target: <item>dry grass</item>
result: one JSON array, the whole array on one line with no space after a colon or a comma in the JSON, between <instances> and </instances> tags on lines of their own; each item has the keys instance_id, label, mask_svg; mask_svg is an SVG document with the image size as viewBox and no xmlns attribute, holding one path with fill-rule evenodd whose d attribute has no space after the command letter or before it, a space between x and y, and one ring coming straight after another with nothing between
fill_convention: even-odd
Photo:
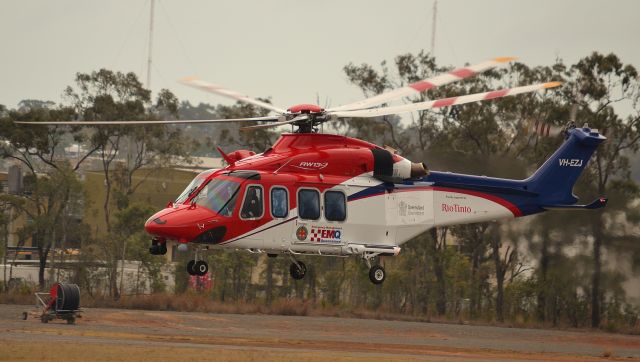
<instances>
[{"instance_id":1,"label":"dry grass","mask_svg":"<svg viewBox=\"0 0 640 362\"><path fill-rule=\"evenodd\" d=\"M31 304L35 304L35 299L34 294L12 293L0 293L0 304L24 304L22 305Z\"/></svg>"},{"instance_id":2,"label":"dry grass","mask_svg":"<svg viewBox=\"0 0 640 362\"><path fill-rule=\"evenodd\" d=\"M125 296L117 300L104 296L92 298L84 298L82 305L86 307L116 308L149 310L195 312L217 313L228 314L260 314L298 316L340 317L412 321L428 321L425 317L416 316L386 312L337 306L324 307L310 302L298 299L277 299L269 306L261 304L238 302L228 302L224 303L213 300L209 297L198 294L185 294L177 295L164 293L149 295Z\"/></svg>"},{"instance_id":3,"label":"dry grass","mask_svg":"<svg viewBox=\"0 0 640 362\"><path fill-rule=\"evenodd\" d=\"M401 314L382 309L374 310L344 306L325 306L298 299L277 299L270 305L240 302L222 302L216 301L205 295L194 293L177 294L165 293L159 293L151 295L124 296L117 300L107 296L82 296L82 307L136 309L147 310L215 313L228 314L257 314L326 317L351 318L424 322L450 323L476 325L491 325L503 327L537 328L550 329L576 329L568 326L554 326L542 324L535 321L515 321L500 323L495 321L477 320L460 320L424 315ZM0 293L0 304L35 304L35 298L32 293L23 293ZM640 335L640 320L632 327L628 326L602 329L607 332ZM589 328L576 328L580 330Z\"/></svg>"}]
</instances>

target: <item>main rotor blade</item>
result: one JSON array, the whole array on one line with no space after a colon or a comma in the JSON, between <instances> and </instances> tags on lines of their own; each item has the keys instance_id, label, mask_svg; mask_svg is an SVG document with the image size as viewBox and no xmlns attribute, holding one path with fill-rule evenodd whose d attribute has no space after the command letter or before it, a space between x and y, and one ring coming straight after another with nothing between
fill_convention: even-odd
<instances>
[{"instance_id":1,"label":"main rotor blade","mask_svg":"<svg viewBox=\"0 0 640 362\"><path fill-rule=\"evenodd\" d=\"M237 100L255 105L281 114L286 112L286 110L265 102L255 99L232 90L226 89L218 85L214 84L192 77L188 77L180 80L180 82L186 85L206 91L212 93L220 95Z\"/></svg>"},{"instance_id":2,"label":"main rotor blade","mask_svg":"<svg viewBox=\"0 0 640 362\"><path fill-rule=\"evenodd\" d=\"M276 122L272 123L264 124L249 126L241 127L240 130L243 131L248 131L265 128L276 127L283 125L290 124L300 121L308 119L308 115L302 114L304 115L299 115L295 117L290 120Z\"/></svg>"},{"instance_id":3,"label":"main rotor blade","mask_svg":"<svg viewBox=\"0 0 640 362\"><path fill-rule=\"evenodd\" d=\"M34 122L14 121L14 123L19 124L42 125L68 125L77 126L86 125L90 126L105 125L143 125L166 124L188 124L211 123L247 122L252 121L270 121L275 122L284 120L285 116L267 116L263 117L244 118L230 119L200 120L177 120L155 121L74 121L52 122Z\"/></svg>"},{"instance_id":4,"label":"main rotor blade","mask_svg":"<svg viewBox=\"0 0 640 362\"><path fill-rule=\"evenodd\" d=\"M330 112L327 113L335 117L374 117L431 109L463 104L473 102L488 100L524 93L532 92L540 90L560 86L561 82L550 82L546 83L493 91L462 96L409 104L398 106L371 109L350 111Z\"/></svg>"},{"instance_id":5,"label":"main rotor blade","mask_svg":"<svg viewBox=\"0 0 640 362\"><path fill-rule=\"evenodd\" d=\"M540 136L545 137L554 137L561 134L566 128L553 125L549 123L531 119L528 119L523 122L522 128L523 134L528 135L534 133Z\"/></svg>"},{"instance_id":6,"label":"main rotor blade","mask_svg":"<svg viewBox=\"0 0 640 362\"><path fill-rule=\"evenodd\" d=\"M493 68L499 65L517 59L513 57L499 57L471 66L458 69L410 84L405 87L395 89L357 102L329 109L328 111L339 111L356 110L370 108L390 101L421 92L440 86L467 78Z\"/></svg>"}]
</instances>

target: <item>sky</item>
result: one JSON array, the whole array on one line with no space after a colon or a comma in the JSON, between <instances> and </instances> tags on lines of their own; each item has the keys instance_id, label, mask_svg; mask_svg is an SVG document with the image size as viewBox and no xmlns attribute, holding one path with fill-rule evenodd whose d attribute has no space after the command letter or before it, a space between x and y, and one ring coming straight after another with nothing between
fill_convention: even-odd
<instances>
[{"instance_id":1,"label":"sky","mask_svg":"<svg viewBox=\"0 0 640 362\"><path fill-rule=\"evenodd\" d=\"M230 104L223 98L180 85L176 80L186 76L195 76L256 97L270 97L273 103L284 108L300 103L319 103L323 106L334 106L360 100L363 96L357 87L349 83L342 69L348 63L368 63L377 67L383 61L392 62L395 56L431 48L433 0L397 0L253 1L155 0L151 85L154 94L167 87L183 101ZM120 0L110 1L76 0L34 1L24 0L0 2L0 103L12 109L22 99L36 99L63 102L62 93L65 87L72 84L76 72L89 72L103 68L136 73L145 83L151 0ZM456 66L478 62L498 56L515 56L528 65L551 65L558 56L570 64L594 51L617 54L624 62L640 68L639 23L640 1L485 0L481 1L438 0L434 55L440 64Z\"/></svg>"}]
</instances>

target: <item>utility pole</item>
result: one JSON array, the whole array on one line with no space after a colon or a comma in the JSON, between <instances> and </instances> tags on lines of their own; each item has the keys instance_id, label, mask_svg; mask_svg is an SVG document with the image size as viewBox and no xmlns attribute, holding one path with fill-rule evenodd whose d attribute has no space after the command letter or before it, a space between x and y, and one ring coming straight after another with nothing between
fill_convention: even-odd
<instances>
[{"instance_id":1,"label":"utility pole","mask_svg":"<svg viewBox=\"0 0 640 362\"><path fill-rule=\"evenodd\" d=\"M151 76L152 54L153 31L154 19L154 6L155 0L151 0L150 5L150 11L149 34L148 54L147 69L147 78L146 86L149 90L151 86Z\"/></svg>"},{"instance_id":2,"label":"utility pole","mask_svg":"<svg viewBox=\"0 0 640 362\"><path fill-rule=\"evenodd\" d=\"M431 40L431 47L430 52L432 57L435 57L435 48L436 28L437 8L437 0L434 0L433 7L432 23Z\"/></svg>"}]
</instances>

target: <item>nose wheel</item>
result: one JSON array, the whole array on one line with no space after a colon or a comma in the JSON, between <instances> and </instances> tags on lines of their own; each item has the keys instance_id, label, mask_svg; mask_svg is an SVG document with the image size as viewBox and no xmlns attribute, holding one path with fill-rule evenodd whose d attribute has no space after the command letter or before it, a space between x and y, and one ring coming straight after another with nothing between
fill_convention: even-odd
<instances>
[{"instance_id":1,"label":"nose wheel","mask_svg":"<svg viewBox=\"0 0 640 362\"><path fill-rule=\"evenodd\" d=\"M189 275L201 276L205 275L208 271L208 263L202 260L190 260L187 264L187 268L186 268Z\"/></svg>"}]
</instances>

